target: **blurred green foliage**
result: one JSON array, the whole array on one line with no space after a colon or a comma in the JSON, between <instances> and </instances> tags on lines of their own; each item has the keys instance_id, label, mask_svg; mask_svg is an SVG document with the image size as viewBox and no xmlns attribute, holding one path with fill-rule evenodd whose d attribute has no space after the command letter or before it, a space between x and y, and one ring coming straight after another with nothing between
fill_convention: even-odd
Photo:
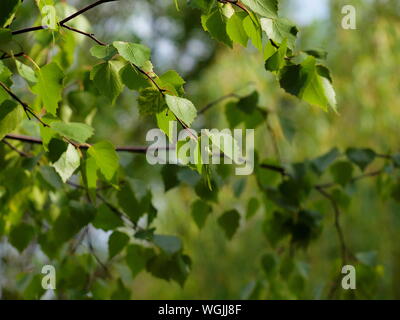
<instances>
[{"instance_id":1,"label":"blurred green foliage","mask_svg":"<svg viewBox=\"0 0 400 320\"><path fill-rule=\"evenodd\" d=\"M112 246L107 248L108 226L119 227L119 219L92 220L91 240L77 246L75 255L68 255L68 248L63 248L64 257L58 274L56 298L210 299L318 299L331 298L354 299L400 299L400 247L397 234L400 224L399 157L390 157L398 152L399 82L396 69L400 62L400 6L398 1L351 1L357 11L357 30L343 30L341 9L348 1L330 0L328 18L301 27L296 48L304 51L318 47L328 53L327 62L336 92L338 114L313 107L284 92L272 73L268 73L262 65L263 58L254 47L244 48L234 45L232 49L210 39L201 27L200 12L178 0L180 12L172 1L141 1L137 0L99 7L85 15L97 36L107 42L119 40L144 43L153 50L155 70L177 70L186 81L185 89L198 109L225 95L235 94L253 100L256 107L250 117L234 95L214 105L195 122L196 128L222 128L240 125L256 126L256 148L259 164L284 168L288 176L282 181L282 171L256 168L255 175L245 178L231 175L231 167L222 165L214 169L218 194L209 192L192 170L148 165L143 155L120 154L120 164L129 181L116 196L110 194L110 198L131 207L154 207L154 226L159 237L178 236L153 239L156 247L168 255L153 255L150 248L132 245L120 254L126 242L124 234L113 233ZM157 126L156 118L140 116L135 94L125 88L114 107L103 97L96 97L88 72L96 60L88 53L93 43L79 36L77 52L73 56L55 55L57 63L87 66L80 76L83 80L64 92L61 114L63 120L78 121L87 120L95 129L97 140L106 139L117 145L144 145L146 131ZM24 248L35 235L29 224L20 224L0 245L1 298L37 299L44 293L40 285L40 267L47 259L36 242L20 254L9 245L8 238L15 248ZM20 181L17 197L29 199L29 206L51 219L58 215L58 205L69 203L78 215L55 224L49 232L54 240L69 239L76 228L81 229L93 209L79 205L77 190L70 188L60 195L61 183L49 173L50 167L44 165L38 178L51 185L54 203L45 207L45 195L37 187L28 193L23 186L30 183L23 171L11 170L1 175L0 198L5 192L6 181L13 179ZM343 291L337 281L343 262L343 250L335 219L338 215L334 205L339 206L341 230L348 262L357 266L357 290ZM16 46L32 46L30 56L39 64L45 62L51 53L52 33L38 32L33 39L25 36ZM34 24L32 3L24 3L13 25L16 29ZM106 261L109 253L113 258L113 267L105 271L89 252L94 247L100 261ZM0 166L18 156L10 153L6 146L0 146ZM24 119L21 133L38 136L37 128ZM336 181L327 198L314 186L327 184ZM153 202L136 191L143 185L150 186ZM54 252L50 238L39 242L44 252ZM282 1L283 16L293 14L290 1ZM140 273L144 257L152 257L151 269ZM22 93L23 81L15 77L13 90ZM39 103L28 93L23 97L39 110ZM103 216L112 217L109 206L99 206ZM66 33L61 46L71 46L70 35ZM135 237L147 240L149 230L143 230ZM21 217L20 208L11 208L17 222ZM22 164L25 169L35 165L26 158ZM295 215L288 214L293 207L302 209ZM282 195L286 196L283 209L279 200ZM0 219L0 232L7 228ZM180 272L168 274L166 267ZM235 107L238 112L235 119L231 112ZM78 23L85 26L87 22L83 17ZM30 146L24 146L24 152L31 152ZM364 179L353 179L374 172ZM177 255L183 245L184 254Z\"/></svg>"}]
</instances>

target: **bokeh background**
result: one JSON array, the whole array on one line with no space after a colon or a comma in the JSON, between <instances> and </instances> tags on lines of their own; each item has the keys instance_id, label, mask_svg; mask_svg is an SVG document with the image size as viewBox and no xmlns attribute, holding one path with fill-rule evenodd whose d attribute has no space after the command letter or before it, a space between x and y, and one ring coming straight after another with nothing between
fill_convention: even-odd
<instances>
[{"instance_id":1,"label":"bokeh background","mask_svg":"<svg viewBox=\"0 0 400 320\"><path fill-rule=\"evenodd\" d=\"M339 114L329 113L301 102L283 92L273 75L264 71L262 57L252 48L236 47L232 50L212 40L201 28L199 11L189 8L182 2L178 12L172 0L124 0L115 5L100 6L85 15L97 37L108 42L115 40L140 41L152 48L154 68L159 73L171 69L178 71L187 82L185 89L198 109L226 94L251 92L255 87L260 94L260 104L272 111L270 123L278 143L281 162L286 163L314 158L337 146L341 151L351 146L369 147L383 154L399 151L400 81L398 73L400 62L400 2L396 0L330 0L281 0L281 15L290 18L299 26L300 32L297 49L321 48L328 52L327 64L331 70L337 95ZM220 191L219 199L203 230L199 231L190 215L190 205L196 196L189 184L165 192L160 177L160 168L149 166L142 155L124 154L121 160L125 170L132 177L149 183L156 198L155 205L159 210L156 224L160 233L178 235L183 239L185 252L192 257L193 269L183 288L172 282L157 279L144 272L131 280L129 271L122 267L117 272L131 290L132 299L236 299L241 298L314 299L325 298L326 290L334 278L334 269L339 263L339 247L333 224L333 213L329 203L315 196L315 203L324 215L322 236L305 251L296 252L296 259L303 267L303 282L292 288L283 277L274 280L275 290L256 292L259 281L266 281L260 263L261 254L273 251L263 232L262 221L267 210L260 209L252 219L242 224L232 241L226 241L217 223L217 217L226 210L233 207L243 212L249 199L257 194L254 178L243 181L237 176ZM357 285L363 293L353 297L395 299L400 298L400 206L391 200L385 187L385 177L361 181L354 190L348 190L352 200L341 217L346 241L352 251L368 257L373 271L359 274ZM153 118L139 118L134 92L125 92L114 108L101 107L93 117L93 125L96 129L96 139L107 138L119 145L144 145L147 130L156 126ZM225 128L224 103L219 103L198 119L195 126L199 128L206 127ZM27 261L12 262L13 250L3 245L2 250L2 282L6 283L22 269ZM264 124L256 129L256 144L262 158L277 158L270 133ZM357 30L344 30L341 26L341 7L346 4L354 5L357 11ZM77 63L90 65L94 60L87 53L92 43L85 40L75 57ZM95 231L96 237L95 247L101 258L107 255L107 232ZM24 5L24 10L15 25L26 26L34 24L36 15L28 5ZM71 98L63 110L67 113L75 109ZM78 7L83 5L82 1L67 1ZM188 181L191 177L182 175L182 181ZM382 179L381 189L376 179Z\"/></svg>"}]
</instances>

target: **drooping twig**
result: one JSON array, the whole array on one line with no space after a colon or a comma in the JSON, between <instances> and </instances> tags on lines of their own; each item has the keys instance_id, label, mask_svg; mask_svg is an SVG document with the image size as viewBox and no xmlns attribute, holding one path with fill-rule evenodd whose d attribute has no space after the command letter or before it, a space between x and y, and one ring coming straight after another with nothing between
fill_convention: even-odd
<instances>
[{"instance_id":1,"label":"drooping twig","mask_svg":"<svg viewBox=\"0 0 400 320\"><path fill-rule=\"evenodd\" d=\"M90 229L89 225L86 229L87 242L88 246L90 252L97 262L102 268L108 277L109 275L110 277L110 271L109 271L107 266L101 260L97 255L94 248L91 240Z\"/></svg>"},{"instance_id":2,"label":"drooping twig","mask_svg":"<svg viewBox=\"0 0 400 320\"><path fill-rule=\"evenodd\" d=\"M24 102L7 87L4 83L0 81L0 86L7 92L9 96L19 103L23 108L29 120L30 118L29 114L30 115L31 115L40 122L43 126L48 127L50 127L48 125L41 120L39 116L38 117L34 111L29 107L27 103Z\"/></svg>"},{"instance_id":3,"label":"drooping twig","mask_svg":"<svg viewBox=\"0 0 400 320\"><path fill-rule=\"evenodd\" d=\"M220 102L233 97L236 98L240 98L240 96L235 93L230 93L228 94L223 96L209 103L197 112L199 113L197 114L202 114L209 110L212 107Z\"/></svg>"},{"instance_id":4,"label":"drooping twig","mask_svg":"<svg viewBox=\"0 0 400 320\"><path fill-rule=\"evenodd\" d=\"M69 30L80 34L86 36L90 38L100 45L106 46L107 44L97 39L94 35L94 34L82 31L73 27L65 25L63 25L61 26Z\"/></svg>"},{"instance_id":5,"label":"drooping twig","mask_svg":"<svg viewBox=\"0 0 400 320\"><path fill-rule=\"evenodd\" d=\"M10 148L19 154L20 156L28 158L29 157L31 156L29 154L25 152L20 150L7 141L5 140L0 140Z\"/></svg>"},{"instance_id":6,"label":"drooping twig","mask_svg":"<svg viewBox=\"0 0 400 320\"><path fill-rule=\"evenodd\" d=\"M340 223L340 210L338 205L336 201L331 194L327 192L322 188L316 187L316 190L327 199L329 200L332 206L334 213L334 222L340 245L341 256L342 260L342 265L345 265L347 261L349 252L345 242L344 236Z\"/></svg>"}]
</instances>

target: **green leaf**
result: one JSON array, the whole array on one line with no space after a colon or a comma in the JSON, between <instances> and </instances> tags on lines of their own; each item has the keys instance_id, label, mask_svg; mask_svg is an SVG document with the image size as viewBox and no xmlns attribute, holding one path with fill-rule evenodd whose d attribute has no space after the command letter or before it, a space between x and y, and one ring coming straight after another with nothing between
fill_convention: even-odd
<instances>
[{"instance_id":1,"label":"green leaf","mask_svg":"<svg viewBox=\"0 0 400 320\"><path fill-rule=\"evenodd\" d=\"M167 280L167 281L172 280L176 281L181 286L183 286L186 280L190 270L191 262L190 258L186 255L178 254L171 256L163 254L152 256L148 261L146 265L146 270L156 277Z\"/></svg>"},{"instance_id":2,"label":"green leaf","mask_svg":"<svg viewBox=\"0 0 400 320\"><path fill-rule=\"evenodd\" d=\"M154 235L153 240L154 244L158 246L162 251L168 255L172 255L182 250L182 244L181 240L177 237L176 236L164 235Z\"/></svg>"},{"instance_id":3,"label":"green leaf","mask_svg":"<svg viewBox=\"0 0 400 320\"><path fill-rule=\"evenodd\" d=\"M344 186L349 183L352 179L353 167L351 163L346 161L340 161L331 166L330 170L335 182L343 186Z\"/></svg>"},{"instance_id":4,"label":"green leaf","mask_svg":"<svg viewBox=\"0 0 400 320\"><path fill-rule=\"evenodd\" d=\"M173 132L173 127L171 122L172 122L177 120L173 112L168 112L168 110L167 110L156 114L157 124L157 125L161 131L162 130L169 139L169 140L172 144L172 141L174 136L172 130ZM170 124L170 122L171 123L171 127Z\"/></svg>"},{"instance_id":5,"label":"green leaf","mask_svg":"<svg viewBox=\"0 0 400 320\"><path fill-rule=\"evenodd\" d=\"M9 25L12 21L15 15L15 13L20 5L21 4L21 0L1 0L0 22L0 27L5 27Z\"/></svg>"},{"instance_id":6,"label":"green leaf","mask_svg":"<svg viewBox=\"0 0 400 320\"><path fill-rule=\"evenodd\" d=\"M246 219L249 219L253 217L256 213L260 206L260 204L256 197L255 199L254 197L248 201L246 213Z\"/></svg>"},{"instance_id":7,"label":"green leaf","mask_svg":"<svg viewBox=\"0 0 400 320\"><path fill-rule=\"evenodd\" d=\"M217 6L212 12L206 15L202 15L201 19L202 25L204 30L210 33L211 37L231 47L232 47L232 41L229 37L226 31L226 25L225 18L218 8Z\"/></svg>"},{"instance_id":8,"label":"green leaf","mask_svg":"<svg viewBox=\"0 0 400 320\"><path fill-rule=\"evenodd\" d=\"M196 183L195 190L196 193L202 200L209 201L217 203L218 201L218 190L215 181L211 180L211 188L210 185L203 178Z\"/></svg>"},{"instance_id":9,"label":"green leaf","mask_svg":"<svg viewBox=\"0 0 400 320\"><path fill-rule=\"evenodd\" d=\"M285 62L286 53L287 49L286 40L284 40L279 48L272 56L267 59L265 63L265 67L267 71L278 71L284 66Z\"/></svg>"},{"instance_id":10,"label":"green leaf","mask_svg":"<svg viewBox=\"0 0 400 320\"><path fill-rule=\"evenodd\" d=\"M273 275L277 272L278 263L278 259L276 255L271 253L266 253L268 254L264 254L261 259L261 264L265 273L266 273L267 277L271 277Z\"/></svg>"},{"instance_id":11,"label":"green leaf","mask_svg":"<svg viewBox=\"0 0 400 320\"><path fill-rule=\"evenodd\" d=\"M75 148L75 147L70 144L68 144L67 150L61 156L58 160L58 161L53 164L53 166L57 172L60 176L64 183L68 180L77 168L79 167L80 163L80 159L79 154Z\"/></svg>"},{"instance_id":12,"label":"green leaf","mask_svg":"<svg viewBox=\"0 0 400 320\"><path fill-rule=\"evenodd\" d=\"M16 102L9 100L5 100L0 106L0 140L4 138L4 136L13 131L23 119L23 112L22 108Z\"/></svg>"},{"instance_id":13,"label":"green leaf","mask_svg":"<svg viewBox=\"0 0 400 320\"><path fill-rule=\"evenodd\" d=\"M224 230L225 234L228 239L232 239L232 238L236 232L239 226L240 219L240 215L237 210L232 210L225 212L223 215L218 218L218 223L223 230Z\"/></svg>"},{"instance_id":14,"label":"green leaf","mask_svg":"<svg viewBox=\"0 0 400 320\"><path fill-rule=\"evenodd\" d=\"M6 28L0 28L0 46L7 45L10 41L11 43L12 37L12 33L10 29Z\"/></svg>"},{"instance_id":15,"label":"green leaf","mask_svg":"<svg viewBox=\"0 0 400 320\"><path fill-rule=\"evenodd\" d=\"M151 87L143 89L139 90L138 105L139 111L141 115L148 115L157 114L161 112L166 108L166 104L164 98L160 92L154 88Z\"/></svg>"},{"instance_id":16,"label":"green leaf","mask_svg":"<svg viewBox=\"0 0 400 320\"><path fill-rule=\"evenodd\" d=\"M131 63L127 63L120 71L120 76L122 81L129 89L133 90L137 90L148 87L149 83L147 79L142 74L137 71L135 67L133 67Z\"/></svg>"},{"instance_id":17,"label":"green leaf","mask_svg":"<svg viewBox=\"0 0 400 320\"><path fill-rule=\"evenodd\" d=\"M119 72L118 63L115 61L108 61L94 66L90 74L90 77L100 94L105 96L114 104L117 97L119 96L123 89L123 84L120 77Z\"/></svg>"},{"instance_id":18,"label":"green leaf","mask_svg":"<svg viewBox=\"0 0 400 320\"><path fill-rule=\"evenodd\" d=\"M266 33L269 39L273 40L278 45L282 43L286 40L288 48L292 50L294 49L298 31L297 27L287 20L282 18L274 19L264 18L260 19L261 27Z\"/></svg>"},{"instance_id":19,"label":"green leaf","mask_svg":"<svg viewBox=\"0 0 400 320\"><path fill-rule=\"evenodd\" d=\"M309 50L305 50L304 52L318 59L325 60L327 59L328 54L325 50L317 49L311 49Z\"/></svg>"},{"instance_id":20,"label":"green leaf","mask_svg":"<svg viewBox=\"0 0 400 320\"><path fill-rule=\"evenodd\" d=\"M37 82L37 78L34 71L28 66L24 64L17 60L15 60L16 65L18 73L20 74L20 76L29 81L33 83L35 83Z\"/></svg>"},{"instance_id":21,"label":"green leaf","mask_svg":"<svg viewBox=\"0 0 400 320\"><path fill-rule=\"evenodd\" d=\"M98 167L106 179L109 181L112 179L118 169L119 165L119 159L114 147L111 143L106 141L102 141L97 143L93 145L88 149L88 153L94 158Z\"/></svg>"},{"instance_id":22,"label":"green leaf","mask_svg":"<svg viewBox=\"0 0 400 320\"><path fill-rule=\"evenodd\" d=\"M171 189L179 185L179 181L177 177L177 175L179 167L177 165L169 164L165 164L161 170L161 174L164 184L164 191L166 192Z\"/></svg>"},{"instance_id":23,"label":"green leaf","mask_svg":"<svg viewBox=\"0 0 400 320\"><path fill-rule=\"evenodd\" d=\"M191 213L194 220L198 228L201 229L204 227L207 218L212 211L212 206L207 203L207 202L200 200L196 200L191 206Z\"/></svg>"},{"instance_id":24,"label":"green leaf","mask_svg":"<svg viewBox=\"0 0 400 320\"><path fill-rule=\"evenodd\" d=\"M259 98L258 92L256 90L249 95L244 97L241 97L239 101L237 103L237 107L243 112L249 114L253 113L256 109L258 104Z\"/></svg>"},{"instance_id":25,"label":"green leaf","mask_svg":"<svg viewBox=\"0 0 400 320\"><path fill-rule=\"evenodd\" d=\"M51 62L36 72L37 82L32 88L32 90L41 100L45 109L54 116L57 112L58 104L62 98L62 94L64 74L57 64L56 62Z\"/></svg>"},{"instance_id":26,"label":"green leaf","mask_svg":"<svg viewBox=\"0 0 400 320\"><path fill-rule=\"evenodd\" d=\"M299 65L292 65L284 67L280 72L280 86L286 91L313 105L317 105L325 110L329 107L336 111L336 103L335 92L329 78L326 78L326 74L321 74L321 69L316 66L316 59L310 56Z\"/></svg>"},{"instance_id":27,"label":"green leaf","mask_svg":"<svg viewBox=\"0 0 400 320\"><path fill-rule=\"evenodd\" d=\"M175 71L174 70L170 70L161 75L158 79L158 81L161 87L165 88L163 89L168 89L175 93L177 95L182 95L184 92L183 85L185 84L185 80Z\"/></svg>"},{"instance_id":28,"label":"green leaf","mask_svg":"<svg viewBox=\"0 0 400 320\"><path fill-rule=\"evenodd\" d=\"M143 213L140 209L139 203L131 187L127 182L118 193L117 196L120 206L129 217L132 221L137 222L142 214Z\"/></svg>"},{"instance_id":29,"label":"green leaf","mask_svg":"<svg viewBox=\"0 0 400 320\"><path fill-rule=\"evenodd\" d=\"M340 155L340 151L336 148L334 148L330 150L330 151L323 155L317 158L312 161L313 168L316 170L318 174L322 174Z\"/></svg>"},{"instance_id":30,"label":"green leaf","mask_svg":"<svg viewBox=\"0 0 400 320\"><path fill-rule=\"evenodd\" d=\"M138 67L142 67L144 65L146 61L150 60L150 56L151 52L149 48L143 45L139 44L120 41L115 41L114 43L113 41L113 46L117 49L119 54L125 59L130 62L138 66Z\"/></svg>"},{"instance_id":31,"label":"green leaf","mask_svg":"<svg viewBox=\"0 0 400 320\"><path fill-rule=\"evenodd\" d=\"M142 247L138 245L131 245L133 244L129 245L127 249L126 260L127 264L131 271L133 277L134 277L141 271L145 268L146 264L146 263L154 254L153 250L151 249Z\"/></svg>"},{"instance_id":32,"label":"green leaf","mask_svg":"<svg viewBox=\"0 0 400 320\"><path fill-rule=\"evenodd\" d=\"M110 60L113 56L117 54L117 51L114 46L110 45L105 46L101 45L94 45L90 50L91 55L97 58L105 60Z\"/></svg>"},{"instance_id":33,"label":"green leaf","mask_svg":"<svg viewBox=\"0 0 400 320\"><path fill-rule=\"evenodd\" d=\"M55 131L62 136L69 138L80 143L84 143L94 134L94 129L90 126L86 124L73 122L67 123L59 121L55 121L51 123L51 128Z\"/></svg>"},{"instance_id":34,"label":"green leaf","mask_svg":"<svg viewBox=\"0 0 400 320\"><path fill-rule=\"evenodd\" d=\"M363 171L365 170L370 163L374 161L376 154L373 150L366 148L362 149L358 148L350 148L346 150L346 152L347 158L355 164Z\"/></svg>"},{"instance_id":35,"label":"green leaf","mask_svg":"<svg viewBox=\"0 0 400 320\"><path fill-rule=\"evenodd\" d=\"M197 111L195 107L192 102L184 98L177 97L175 96L167 95L165 96L166 102L169 108L179 120L183 122L186 126L190 127L190 126L196 117L197 115Z\"/></svg>"},{"instance_id":36,"label":"green leaf","mask_svg":"<svg viewBox=\"0 0 400 320\"><path fill-rule=\"evenodd\" d=\"M11 230L9 238L12 245L21 252L25 249L33 238L35 233L35 232L34 228L30 225L23 223L16 226Z\"/></svg>"},{"instance_id":37,"label":"green leaf","mask_svg":"<svg viewBox=\"0 0 400 320\"><path fill-rule=\"evenodd\" d=\"M120 217L109 208L106 204L103 203L98 207L96 216L92 223L95 228L101 229L105 231L113 230L121 226L123 226L123 223Z\"/></svg>"},{"instance_id":38,"label":"green leaf","mask_svg":"<svg viewBox=\"0 0 400 320\"><path fill-rule=\"evenodd\" d=\"M258 21L254 21L250 16L248 16L244 18L243 22L243 26L246 33L251 40L255 48L256 48L260 51L262 51L262 33L261 28Z\"/></svg>"},{"instance_id":39,"label":"green leaf","mask_svg":"<svg viewBox=\"0 0 400 320\"><path fill-rule=\"evenodd\" d=\"M276 18L278 15L278 0L242 0L243 3L253 11L264 17L271 18Z\"/></svg>"},{"instance_id":40,"label":"green leaf","mask_svg":"<svg viewBox=\"0 0 400 320\"><path fill-rule=\"evenodd\" d=\"M227 33L232 40L233 41L240 44L245 47L247 47L247 42L248 44L249 37L246 32L243 25L243 21L247 16L248 15L244 12L237 12L229 18L227 22L226 27Z\"/></svg>"},{"instance_id":41,"label":"green leaf","mask_svg":"<svg viewBox=\"0 0 400 320\"><path fill-rule=\"evenodd\" d=\"M124 247L129 243L129 236L126 234L118 231L114 231L111 235L108 241L108 247L109 259L111 259L116 255L121 252Z\"/></svg>"}]
</instances>

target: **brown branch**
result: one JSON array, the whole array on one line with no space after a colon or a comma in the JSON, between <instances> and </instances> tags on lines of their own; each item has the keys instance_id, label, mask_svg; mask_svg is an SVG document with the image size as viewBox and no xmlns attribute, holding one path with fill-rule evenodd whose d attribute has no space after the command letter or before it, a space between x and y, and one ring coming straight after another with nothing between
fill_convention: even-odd
<instances>
[{"instance_id":1,"label":"brown branch","mask_svg":"<svg viewBox=\"0 0 400 320\"><path fill-rule=\"evenodd\" d=\"M236 6L244 11L248 14L250 14L247 8L238 0L216 0L219 2L223 4L227 4L228 3L233 5Z\"/></svg>"},{"instance_id":2,"label":"brown branch","mask_svg":"<svg viewBox=\"0 0 400 320\"><path fill-rule=\"evenodd\" d=\"M340 215L341 215L339 207L336 201L330 193L326 192L323 188L315 187L318 192L327 199L329 200L332 206L334 213L334 222L340 245L341 256L342 260L342 264L345 265L347 261L349 252L345 242L343 231L340 224Z\"/></svg>"},{"instance_id":3,"label":"brown branch","mask_svg":"<svg viewBox=\"0 0 400 320\"><path fill-rule=\"evenodd\" d=\"M0 58L0 60L8 59L10 58L23 56L26 53L22 52L18 52L20 53L12 54L4 53Z\"/></svg>"},{"instance_id":4,"label":"brown branch","mask_svg":"<svg viewBox=\"0 0 400 320\"><path fill-rule=\"evenodd\" d=\"M37 116L35 112L33 112L31 108L16 95L2 82L0 80L0 85L9 95L12 98L20 104L23 108L29 120L30 118L29 114L31 115L39 121L43 126L48 127L50 127L48 125L41 120L39 116Z\"/></svg>"},{"instance_id":5,"label":"brown branch","mask_svg":"<svg viewBox=\"0 0 400 320\"><path fill-rule=\"evenodd\" d=\"M260 164L260 167L264 169L271 170L269 171L274 171L279 173L283 176L289 176L289 174L286 170L286 169L280 166L267 164Z\"/></svg>"},{"instance_id":6,"label":"brown branch","mask_svg":"<svg viewBox=\"0 0 400 320\"><path fill-rule=\"evenodd\" d=\"M235 93L232 93L225 95L209 103L197 112L199 113L197 114L202 114L209 110L212 107L216 105L222 101L226 100L226 99L234 97L235 98L240 98L240 96Z\"/></svg>"},{"instance_id":7,"label":"brown branch","mask_svg":"<svg viewBox=\"0 0 400 320\"><path fill-rule=\"evenodd\" d=\"M87 241L89 250L92 255L104 271L106 275L107 276L109 277L110 276L110 272L107 266L101 260L97 255L93 246L91 239L90 231L89 226L86 230Z\"/></svg>"},{"instance_id":8,"label":"brown branch","mask_svg":"<svg viewBox=\"0 0 400 320\"><path fill-rule=\"evenodd\" d=\"M99 0L79 10L67 17L60 21L59 24L62 25L78 16L91 9L95 7L104 3L117 1L119 0Z\"/></svg>"},{"instance_id":9,"label":"brown branch","mask_svg":"<svg viewBox=\"0 0 400 320\"><path fill-rule=\"evenodd\" d=\"M355 181L361 180L365 178L374 177L384 173L384 169L379 169L381 170L372 171L368 173L363 174L352 178L350 181L352 183L357 182ZM324 189L333 187L339 185L335 182L330 182L332 183L321 184L314 186L317 188L319 188Z\"/></svg>"},{"instance_id":10,"label":"brown branch","mask_svg":"<svg viewBox=\"0 0 400 320\"><path fill-rule=\"evenodd\" d=\"M114 149L118 152L122 152L135 153L144 154L149 150L169 150L173 149L171 147L159 148L151 148L144 146L118 146ZM38 138L23 135L13 134L7 134L4 138L4 139L15 140L27 143L36 144L42 144L42 140ZM90 145L84 144L79 146L80 149L87 149L91 146Z\"/></svg>"},{"instance_id":11,"label":"brown branch","mask_svg":"<svg viewBox=\"0 0 400 320\"><path fill-rule=\"evenodd\" d=\"M93 33L91 33L85 32L80 30L66 25L63 25L61 26L69 30L80 34L86 36L90 38L100 45L104 46L108 45L103 42L99 40L95 37Z\"/></svg>"},{"instance_id":12,"label":"brown branch","mask_svg":"<svg viewBox=\"0 0 400 320\"><path fill-rule=\"evenodd\" d=\"M41 26L36 26L27 28L19 29L21 30L12 31L12 35L15 35L25 33L41 30L43 30L48 28L47 26L39 25Z\"/></svg>"},{"instance_id":13,"label":"brown branch","mask_svg":"<svg viewBox=\"0 0 400 320\"><path fill-rule=\"evenodd\" d=\"M25 152L20 150L7 141L3 139L4 140L0 140L10 148L19 154L20 156L28 158L29 157L31 156L29 154Z\"/></svg>"},{"instance_id":14,"label":"brown branch","mask_svg":"<svg viewBox=\"0 0 400 320\"><path fill-rule=\"evenodd\" d=\"M112 2L117 1L119 0L99 0L79 10L67 17L60 21L59 24L60 26L65 27L64 24L69 21L89 10L99 5L108 2ZM48 26L42 25L38 26L37 26L25 28L18 30L12 31L12 35L16 35L46 29L48 28Z\"/></svg>"},{"instance_id":15,"label":"brown branch","mask_svg":"<svg viewBox=\"0 0 400 320\"><path fill-rule=\"evenodd\" d=\"M132 64L137 70L145 76L155 85L157 89L161 94L164 98L165 94L164 93L166 90L160 87L153 78L142 69L136 65L134 64Z\"/></svg>"}]
</instances>

